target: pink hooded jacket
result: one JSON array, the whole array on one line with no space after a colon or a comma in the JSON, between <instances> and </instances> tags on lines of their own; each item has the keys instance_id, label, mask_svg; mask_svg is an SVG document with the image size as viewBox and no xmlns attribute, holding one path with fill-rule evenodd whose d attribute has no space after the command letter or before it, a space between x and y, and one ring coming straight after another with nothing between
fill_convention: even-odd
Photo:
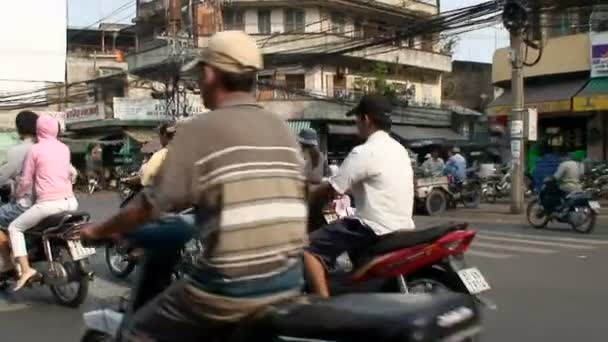
<instances>
[{"instance_id":1,"label":"pink hooded jacket","mask_svg":"<svg viewBox=\"0 0 608 342\"><path fill-rule=\"evenodd\" d=\"M24 162L19 185L17 191L17 198L21 198L21 196L34 186L34 197L36 202L41 202L58 200L74 196L70 176L70 152L69 148L57 139L58 131L58 122L50 116L44 115L40 115L37 121L37 142L33 144Z\"/></svg>"}]
</instances>

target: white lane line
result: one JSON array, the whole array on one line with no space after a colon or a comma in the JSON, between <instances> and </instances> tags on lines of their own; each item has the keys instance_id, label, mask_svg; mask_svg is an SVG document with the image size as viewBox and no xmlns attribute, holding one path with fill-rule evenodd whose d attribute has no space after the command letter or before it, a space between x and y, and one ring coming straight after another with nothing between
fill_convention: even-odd
<instances>
[{"instance_id":1,"label":"white lane line","mask_svg":"<svg viewBox=\"0 0 608 342\"><path fill-rule=\"evenodd\" d=\"M568 242L581 243L597 245L608 245L608 240L587 239L577 238L561 237L547 236L535 234L510 233L504 232L489 231L485 230L481 231L481 229L478 234L486 235L487 234L492 235L496 235L510 237L530 239L538 239L547 241Z\"/></svg>"},{"instance_id":2,"label":"white lane line","mask_svg":"<svg viewBox=\"0 0 608 342\"><path fill-rule=\"evenodd\" d=\"M554 242L550 242L537 240L521 239L504 237L494 236L489 236L482 234L477 234L476 237L482 240L489 240L509 242L518 243L539 245L540 246L557 247L561 248L574 249L591 250L597 247L586 245L574 244Z\"/></svg>"},{"instance_id":3,"label":"white lane line","mask_svg":"<svg viewBox=\"0 0 608 342\"><path fill-rule=\"evenodd\" d=\"M480 242L474 242L472 245L475 247L484 247L497 249L509 251L523 252L527 253L548 254L554 253L557 251L543 248L528 247L518 246L513 246L504 244L500 244Z\"/></svg>"},{"instance_id":4,"label":"white lane line","mask_svg":"<svg viewBox=\"0 0 608 342\"><path fill-rule=\"evenodd\" d=\"M482 251L474 249L475 248L470 248L465 252L465 256L470 256L468 255L474 256L491 258L496 259L505 259L510 258L515 256L508 254L497 253Z\"/></svg>"}]
</instances>

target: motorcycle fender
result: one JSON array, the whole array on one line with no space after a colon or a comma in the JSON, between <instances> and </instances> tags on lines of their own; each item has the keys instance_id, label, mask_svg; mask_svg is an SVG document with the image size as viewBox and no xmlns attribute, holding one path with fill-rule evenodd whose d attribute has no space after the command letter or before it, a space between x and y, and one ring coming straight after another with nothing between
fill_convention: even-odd
<instances>
[{"instance_id":1,"label":"motorcycle fender","mask_svg":"<svg viewBox=\"0 0 608 342\"><path fill-rule=\"evenodd\" d=\"M85 324L88 329L104 333L116 338L118 334L124 315L112 310L105 309L101 310L97 310L88 312L83 315L83 319Z\"/></svg>"}]
</instances>

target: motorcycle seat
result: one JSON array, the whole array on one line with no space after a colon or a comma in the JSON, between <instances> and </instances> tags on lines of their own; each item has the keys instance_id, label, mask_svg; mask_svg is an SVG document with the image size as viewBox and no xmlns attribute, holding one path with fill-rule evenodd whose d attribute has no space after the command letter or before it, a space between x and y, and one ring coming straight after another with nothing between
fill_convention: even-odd
<instances>
[{"instance_id":1,"label":"motorcycle seat","mask_svg":"<svg viewBox=\"0 0 608 342\"><path fill-rule=\"evenodd\" d=\"M441 293L436 295L368 294L349 294L333 297L327 300L317 300L311 299L309 303L293 303L278 306L264 315L254 326L255 330L289 338L348 341L433 341L444 340L455 335L460 335L467 331L471 333L479 330L479 312L471 296L457 293Z\"/></svg>"},{"instance_id":2,"label":"motorcycle seat","mask_svg":"<svg viewBox=\"0 0 608 342\"><path fill-rule=\"evenodd\" d=\"M448 223L421 230L407 231L398 231L381 236L377 242L371 246L365 249L357 259L361 259L362 254L372 257L388 253L399 249L411 247L435 241L446 234L454 231L463 230L469 227L467 223L458 224Z\"/></svg>"},{"instance_id":3,"label":"motorcycle seat","mask_svg":"<svg viewBox=\"0 0 608 342\"><path fill-rule=\"evenodd\" d=\"M83 211L68 211L52 215L47 217L41 221L35 226L27 231L31 233L34 232L41 232L49 228L55 227L63 223L69 223L78 222L84 220L88 220L90 217L90 213Z\"/></svg>"}]
</instances>

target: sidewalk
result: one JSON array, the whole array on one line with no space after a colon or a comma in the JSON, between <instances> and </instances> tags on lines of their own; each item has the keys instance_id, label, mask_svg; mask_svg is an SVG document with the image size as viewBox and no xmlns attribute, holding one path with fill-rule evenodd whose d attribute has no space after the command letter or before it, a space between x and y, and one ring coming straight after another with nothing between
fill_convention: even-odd
<instances>
[{"instance_id":1,"label":"sidewalk","mask_svg":"<svg viewBox=\"0 0 608 342\"><path fill-rule=\"evenodd\" d=\"M430 217L428 216L416 216L416 219L425 222L458 222L481 223L514 224L528 224L524 207L524 214L518 215L510 214L510 203L506 202L492 204L482 203L477 209L470 209L460 206L455 209L449 210L441 216ZM599 215L597 224L608 224L608 203L602 203L602 208Z\"/></svg>"}]
</instances>

